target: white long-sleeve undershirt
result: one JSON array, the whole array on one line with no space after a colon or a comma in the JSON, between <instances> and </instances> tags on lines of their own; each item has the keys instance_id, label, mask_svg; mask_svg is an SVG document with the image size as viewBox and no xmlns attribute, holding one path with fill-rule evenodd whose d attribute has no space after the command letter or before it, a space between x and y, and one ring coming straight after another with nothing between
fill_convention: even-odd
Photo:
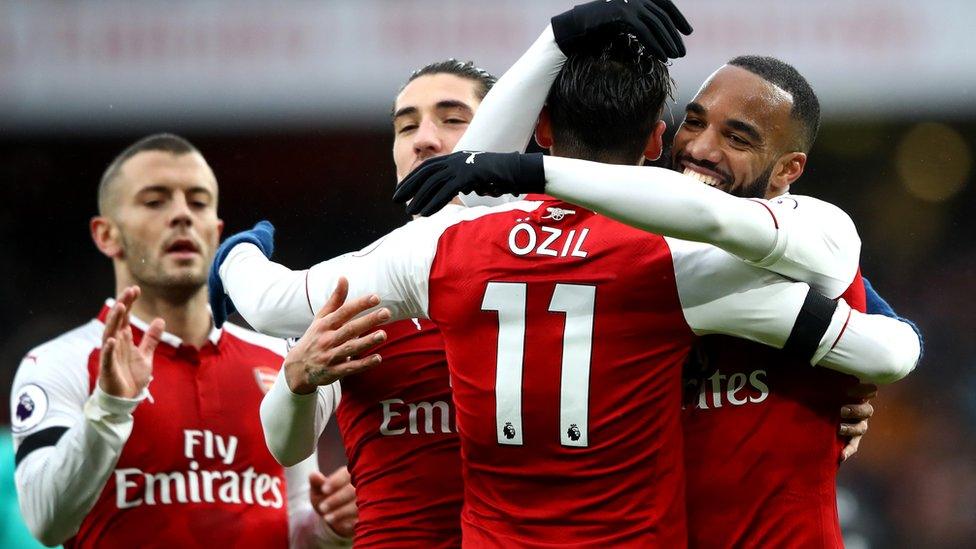
<instances>
[{"instance_id":1,"label":"white long-sleeve undershirt","mask_svg":"<svg viewBox=\"0 0 976 549\"><path fill-rule=\"evenodd\" d=\"M751 264L809 284L833 299L842 294L852 282L858 267L860 241L853 223L845 213L830 204L807 197L786 198L770 201L735 197L677 172L661 168L613 165L560 157L545 157L546 194L589 209L648 232L715 245Z\"/></svg>"},{"instance_id":2,"label":"white long-sleeve undershirt","mask_svg":"<svg viewBox=\"0 0 976 549\"><path fill-rule=\"evenodd\" d=\"M539 115L551 87L567 58L556 44L551 26L547 26L541 35L517 61L502 75L482 102L477 113L465 133L455 146L454 151L464 150L502 152L524 151L533 135ZM472 193L461 195L462 202L467 206L493 205L516 200L514 196L498 198L482 197Z\"/></svg>"},{"instance_id":3,"label":"white long-sleeve undershirt","mask_svg":"<svg viewBox=\"0 0 976 549\"><path fill-rule=\"evenodd\" d=\"M133 427L132 413L146 395L133 399L126 399L109 395L96 385L94 392L84 405L83 416L77 424L67 429L55 445L37 449L29 454L17 468L15 474L17 485L24 487L19 493L20 508L29 529L35 537L45 545L51 546L63 543L77 532L86 515L90 512L114 469Z\"/></svg>"}]
</instances>

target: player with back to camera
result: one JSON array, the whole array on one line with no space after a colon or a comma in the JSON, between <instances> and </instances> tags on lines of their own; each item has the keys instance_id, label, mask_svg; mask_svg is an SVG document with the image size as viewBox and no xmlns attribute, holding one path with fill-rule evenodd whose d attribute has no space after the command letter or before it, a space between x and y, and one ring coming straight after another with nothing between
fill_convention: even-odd
<instances>
[{"instance_id":1,"label":"player with back to camera","mask_svg":"<svg viewBox=\"0 0 976 549\"><path fill-rule=\"evenodd\" d=\"M460 518L462 498L460 453L443 342L434 325L424 318L389 323L383 327L387 342L372 351L383 355L384 368L344 378L340 385L318 387L309 383L305 369L285 367L261 409L270 450L285 465L307 457L333 410L336 414L357 491L359 518L355 539L357 547L379 547L409 544L448 547L460 546ZM451 152L495 78L469 64L450 61L430 64L414 73L398 94L393 107L394 144L393 154L399 180L428 157ZM486 147L519 147L525 144L505 144L506 133L499 132L480 141ZM610 19L592 24L584 33L599 33L618 23ZM599 4L596 12L615 10L615 6ZM668 54L676 55L680 52L667 45ZM672 24L662 15L661 24Z\"/></svg>"}]
</instances>

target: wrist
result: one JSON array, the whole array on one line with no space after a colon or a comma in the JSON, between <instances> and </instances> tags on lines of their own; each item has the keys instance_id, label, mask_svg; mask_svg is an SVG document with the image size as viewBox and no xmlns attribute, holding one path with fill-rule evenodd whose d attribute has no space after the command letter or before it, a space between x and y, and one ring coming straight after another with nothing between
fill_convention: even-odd
<instances>
[{"instance_id":1,"label":"wrist","mask_svg":"<svg viewBox=\"0 0 976 549\"><path fill-rule=\"evenodd\" d=\"M308 395L316 392L317 387L307 382L307 377L304 370L303 363L299 361L290 361L286 359L283 368L285 378L289 391L297 395Z\"/></svg>"},{"instance_id":2,"label":"wrist","mask_svg":"<svg viewBox=\"0 0 976 549\"><path fill-rule=\"evenodd\" d=\"M527 153L519 155L519 171L520 177L519 188L520 192L544 194L545 192L546 181L544 165L544 155L541 153Z\"/></svg>"},{"instance_id":3,"label":"wrist","mask_svg":"<svg viewBox=\"0 0 976 549\"><path fill-rule=\"evenodd\" d=\"M117 387L109 380L99 377L96 386L102 395L113 398L123 400L141 400L139 398L144 389L137 390L131 389L127 389L123 387Z\"/></svg>"},{"instance_id":4,"label":"wrist","mask_svg":"<svg viewBox=\"0 0 976 549\"><path fill-rule=\"evenodd\" d=\"M89 419L98 420L107 417L112 417L119 418L130 417L137 406L147 397L144 391L132 398L123 397L112 395L104 391L100 385L98 384L85 405L85 414Z\"/></svg>"}]
</instances>

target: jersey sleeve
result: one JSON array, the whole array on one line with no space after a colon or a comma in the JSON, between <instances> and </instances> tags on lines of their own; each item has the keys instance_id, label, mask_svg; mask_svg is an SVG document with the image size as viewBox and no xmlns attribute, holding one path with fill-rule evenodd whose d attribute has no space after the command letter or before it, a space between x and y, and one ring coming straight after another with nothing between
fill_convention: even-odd
<instances>
[{"instance_id":1,"label":"jersey sleeve","mask_svg":"<svg viewBox=\"0 0 976 549\"><path fill-rule=\"evenodd\" d=\"M391 321L428 317L429 281L430 272L439 239L446 228L471 216L470 212L458 206L451 206L428 218L418 218L384 236L365 248L316 265L309 269L307 279L307 299L311 310L318 311L326 302L336 287L339 277L347 277L349 284L349 299L374 292L380 297L380 304L376 307L387 307L392 313Z\"/></svg>"},{"instance_id":2,"label":"jersey sleeve","mask_svg":"<svg viewBox=\"0 0 976 549\"><path fill-rule=\"evenodd\" d=\"M301 336L315 317L306 297L306 272L293 270L267 259L257 247L247 242L234 247L218 269L225 291L231 298L238 311L257 332L284 338Z\"/></svg>"},{"instance_id":3,"label":"jersey sleeve","mask_svg":"<svg viewBox=\"0 0 976 549\"><path fill-rule=\"evenodd\" d=\"M783 197L770 201L735 197L677 172L660 168L609 165L570 158L545 157L546 194L580 205L637 228L665 236L712 244L754 265L809 284L830 297L837 298L849 287L858 268L860 241L853 223L846 213L832 205L809 197Z\"/></svg>"},{"instance_id":4,"label":"jersey sleeve","mask_svg":"<svg viewBox=\"0 0 976 549\"><path fill-rule=\"evenodd\" d=\"M419 218L386 235L360 251L348 253L317 264L306 271L295 271L267 259L257 247L249 243L239 244L232 249L218 270L225 289L238 310L253 328L262 333L279 337L296 337L302 335L334 290L340 277L348 278L350 299L372 293L377 294L382 302L376 306L391 309L392 321L427 316L429 275L439 237L447 227L461 220L463 208L455 206L428 218Z\"/></svg>"},{"instance_id":5,"label":"jersey sleeve","mask_svg":"<svg viewBox=\"0 0 976 549\"><path fill-rule=\"evenodd\" d=\"M282 367L272 387L262 400L260 414L266 443L271 453L279 463L285 466L293 466L313 455L320 435L335 411L341 396L341 390L338 382L325 386L318 387L315 393L304 395L293 393L289 388Z\"/></svg>"},{"instance_id":6,"label":"jersey sleeve","mask_svg":"<svg viewBox=\"0 0 976 549\"><path fill-rule=\"evenodd\" d=\"M773 223L780 235L774 249L765 257L749 263L757 266L809 284L829 297L836 298L843 294L853 281L859 265L861 242L854 223L846 213L832 204L807 196L787 195L776 199L756 201L769 208Z\"/></svg>"},{"instance_id":7,"label":"jersey sleeve","mask_svg":"<svg viewBox=\"0 0 976 549\"><path fill-rule=\"evenodd\" d=\"M524 152L534 132L539 114L551 87L567 58L555 42L551 26L547 26L541 35L504 75L498 80L479 106L478 113L453 150L457 151ZM473 193L460 195L465 206L490 206L518 200L515 195L505 195L501 197L479 196Z\"/></svg>"},{"instance_id":8,"label":"jersey sleeve","mask_svg":"<svg viewBox=\"0 0 976 549\"><path fill-rule=\"evenodd\" d=\"M12 403L16 469L15 476L21 512L32 535L47 545L58 545L74 535L95 503L116 464L133 426L132 412L144 397L129 399L112 397L98 388L89 396L86 364L90 349L78 351L73 345L56 345L30 354L21 364L13 386Z\"/></svg>"},{"instance_id":9,"label":"jersey sleeve","mask_svg":"<svg viewBox=\"0 0 976 549\"><path fill-rule=\"evenodd\" d=\"M668 239L673 259L679 298L687 324L698 336L717 333L741 337L781 349L791 337L811 290L808 284L791 281L774 273L750 266L717 248L697 243ZM864 381L885 383L900 379L914 368L919 356L919 346L913 332L907 332L894 320L876 315L865 315L852 310L843 300L839 300L836 307L823 320L822 332L818 333L810 363L855 375ZM906 341L901 341L908 333L912 336Z\"/></svg>"},{"instance_id":10,"label":"jersey sleeve","mask_svg":"<svg viewBox=\"0 0 976 549\"><path fill-rule=\"evenodd\" d=\"M349 253L320 263L307 270L293 270L267 259L255 245L246 243L235 246L219 269L226 293L231 297L238 311L253 328L262 333L278 337L300 337L314 320L315 314L325 303L333 291L340 277L346 277L350 284L349 298L373 292L381 296L382 304L394 311L394 317L402 310L416 311L421 304L417 291L403 296L404 284L399 283L395 269L405 265L396 262L395 246L400 241L393 232L360 252Z\"/></svg>"}]
</instances>

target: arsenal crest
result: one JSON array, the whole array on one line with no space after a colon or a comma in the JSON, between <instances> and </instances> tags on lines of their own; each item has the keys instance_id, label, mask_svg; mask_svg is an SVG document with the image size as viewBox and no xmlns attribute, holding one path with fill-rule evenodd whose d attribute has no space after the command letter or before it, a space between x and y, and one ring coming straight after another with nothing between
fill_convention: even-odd
<instances>
[{"instance_id":1,"label":"arsenal crest","mask_svg":"<svg viewBox=\"0 0 976 549\"><path fill-rule=\"evenodd\" d=\"M253 371L257 385L263 394L267 394L271 388L278 374L277 370L264 366L254 367Z\"/></svg>"}]
</instances>

